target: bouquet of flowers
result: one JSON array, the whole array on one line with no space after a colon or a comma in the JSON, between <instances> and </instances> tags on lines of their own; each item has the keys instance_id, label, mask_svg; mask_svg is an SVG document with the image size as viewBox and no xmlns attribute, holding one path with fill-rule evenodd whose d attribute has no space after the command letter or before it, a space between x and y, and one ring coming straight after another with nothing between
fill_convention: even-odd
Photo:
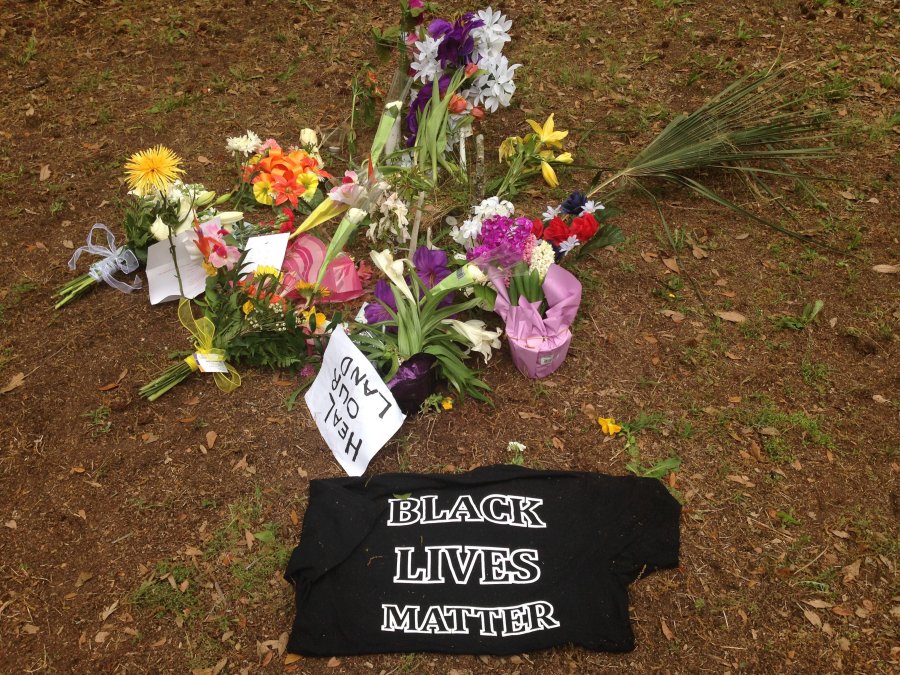
<instances>
[{"instance_id":1,"label":"bouquet of flowers","mask_svg":"<svg viewBox=\"0 0 900 675\"><path fill-rule=\"evenodd\" d=\"M571 325L577 314L581 299L581 284L575 276L558 265L552 263L543 276L538 269L525 267L525 262L513 267L508 290L501 274L495 270L490 270L489 275L497 290L495 310L504 321L512 359L519 371L531 378L544 378L559 368L566 356L572 339Z\"/></svg>"},{"instance_id":2,"label":"bouquet of flowers","mask_svg":"<svg viewBox=\"0 0 900 675\"><path fill-rule=\"evenodd\" d=\"M478 282L483 275L475 265L467 264L453 272L448 269L446 252L424 248L417 249L413 262L407 259L395 260L388 250L371 253L372 261L387 277L376 286L377 305L367 305L365 312L366 323L355 327L351 337L369 359L385 372L384 377L405 413L414 413L435 388L436 376L446 381L461 394L488 402L484 392L490 389L464 362L469 352L478 351L488 361L494 349L499 348L500 331L488 331L481 320L463 321L455 317L476 306L478 298L454 303L453 292Z\"/></svg>"},{"instance_id":3,"label":"bouquet of flowers","mask_svg":"<svg viewBox=\"0 0 900 675\"><path fill-rule=\"evenodd\" d=\"M498 153L500 161L508 165L507 172L487 185L487 193L499 197L514 197L530 179L540 173L548 186L554 188L560 184L554 167L573 163L573 155L569 152L562 152L562 141L568 136L568 130L555 130L554 113L541 125L530 119L526 120L534 132L523 137L512 136L505 139L500 145Z\"/></svg>"},{"instance_id":4,"label":"bouquet of flowers","mask_svg":"<svg viewBox=\"0 0 900 675\"><path fill-rule=\"evenodd\" d=\"M300 303L287 299L284 275L276 268L258 267L250 274L240 274L246 253L225 242L225 230L215 232L205 224L206 231L197 230L198 248L204 255L204 264L211 273L203 300L198 303L203 310L202 318L195 318L189 300L181 298L178 309L179 320L193 338L193 351L186 359L170 366L138 392L152 402L196 372L213 373L216 384L223 392L228 393L240 387L241 379L234 366L242 364L283 368L308 367L322 355L321 339L329 329L326 317L311 304L312 297L304 297Z\"/></svg>"},{"instance_id":5,"label":"bouquet of flowers","mask_svg":"<svg viewBox=\"0 0 900 675\"><path fill-rule=\"evenodd\" d=\"M323 200L324 194L320 187L320 181L332 177L325 170L318 147L318 140L315 131L309 128L301 130L299 146L290 147L286 150L272 137L263 142L254 132L248 130L245 135L227 139L227 147L233 154L239 170L240 178L235 200L239 204L247 204L252 207L269 206L279 210L286 209L306 215Z\"/></svg>"},{"instance_id":6,"label":"bouquet of flowers","mask_svg":"<svg viewBox=\"0 0 900 675\"><path fill-rule=\"evenodd\" d=\"M532 232L538 241L547 243L553 248L556 263L570 255L581 256L593 249L617 244L625 240L620 228L605 221L616 213L607 209L603 204L586 198L583 192L574 191L557 207L548 206L540 220L535 220Z\"/></svg>"},{"instance_id":7,"label":"bouquet of flowers","mask_svg":"<svg viewBox=\"0 0 900 675\"><path fill-rule=\"evenodd\" d=\"M116 247L114 234L105 225L96 224L89 233L86 245L76 250L69 261L69 268L74 270L83 253L100 256L91 266L88 272L66 283L55 291L55 309L61 308L86 292L101 280L120 291L129 293L142 287L139 277L130 285L115 278L116 272L129 274L137 271L147 258L147 249L153 243L167 239L191 228L194 224L218 217L221 223L230 224L241 220L243 213L234 211L220 212L215 208L230 198L230 194L216 200L216 194L200 184L187 184L180 179L182 160L169 148L158 146L132 154L125 166L130 198L123 220L126 241L123 246ZM94 235L105 234L106 245L94 243Z\"/></svg>"},{"instance_id":8,"label":"bouquet of flowers","mask_svg":"<svg viewBox=\"0 0 900 675\"><path fill-rule=\"evenodd\" d=\"M474 119L483 119L485 111L492 112L509 106L516 89L514 74L521 64L511 65L502 51L511 38L509 34L513 22L500 12L488 7L477 12L468 12L453 21L438 17L426 24L422 23L405 37L413 86L410 92L410 106L405 120L407 129L406 140L408 146L415 145L423 112L428 102L434 99L436 88L442 98L450 94L447 103L451 132L455 132ZM467 75L464 86L451 87L451 81L461 69Z\"/></svg>"}]
</instances>

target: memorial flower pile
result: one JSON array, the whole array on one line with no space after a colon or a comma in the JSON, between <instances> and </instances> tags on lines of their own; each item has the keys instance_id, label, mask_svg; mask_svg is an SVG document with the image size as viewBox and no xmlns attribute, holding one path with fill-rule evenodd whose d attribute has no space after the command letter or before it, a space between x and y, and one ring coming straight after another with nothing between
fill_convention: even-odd
<instances>
[{"instance_id":1,"label":"memorial flower pile","mask_svg":"<svg viewBox=\"0 0 900 675\"><path fill-rule=\"evenodd\" d=\"M617 213L611 201L627 187L652 196L645 182L658 179L673 182L764 222L713 192L696 178L697 169L739 170L760 180L769 172L792 176L780 163L776 172L759 166L760 162L816 158L827 149L807 146L819 122L816 113L790 92L779 70L737 81L691 115L679 116L623 168L535 216L519 211L513 202L528 184L558 188L561 168L573 165L574 157L565 147L569 132L558 127L552 111L542 121L526 118L527 133L500 141L493 179L475 186L468 178L467 138L474 122L511 104L519 64L511 64L504 52L511 39L512 20L491 7L450 17L429 16L433 8L417 0L403 0L403 26L379 33L381 43L396 47L397 74L384 102L371 145L363 161L327 170L316 130L304 129L293 139L264 139L249 129L223 143L235 170L235 181L221 196L201 182L187 182L185 163L174 150L160 144L132 154L123 165L129 200L122 219L123 244L106 225L96 224L68 264L74 270L85 255L94 257L87 272L57 289L54 307L61 308L102 281L125 293L144 287L137 271L145 265L152 303L178 299L178 313L192 351L139 391L152 401L197 372L210 372L221 391L234 391L241 383L238 367L291 368L308 377L315 372L332 330L339 324L374 365L406 412L416 412L423 401L448 401L440 387L487 402L490 387L477 369L491 360L506 334L513 363L528 377L544 377L562 365L572 338L571 327L581 302L581 283L565 268L571 260L623 241L622 232L608 220ZM479 195L461 220L446 219L446 185L452 194ZM348 303L367 300L362 309Z\"/></svg>"}]
</instances>

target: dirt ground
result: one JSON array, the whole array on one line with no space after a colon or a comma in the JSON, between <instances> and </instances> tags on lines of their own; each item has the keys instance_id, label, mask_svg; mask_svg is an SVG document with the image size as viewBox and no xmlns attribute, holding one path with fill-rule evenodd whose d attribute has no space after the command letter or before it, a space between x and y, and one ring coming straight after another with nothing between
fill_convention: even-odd
<instances>
[{"instance_id":1,"label":"dirt ground","mask_svg":"<svg viewBox=\"0 0 900 675\"><path fill-rule=\"evenodd\" d=\"M0 390L25 378L0 398L0 672L310 672L434 673L701 672L895 672L900 667L898 561L900 502L900 277L871 269L900 262L898 4L888 0L700 2L669 0L497 3L514 21L510 60L523 63L515 106L488 119L483 128L490 153L507 133L523 133L525 118L555 114L580 162L616 167L642 147L675 113L691 110L739 74L782 60L800 62L804 81L837 123L834 158L811 168L838 180L811 184L812 192L782 184L796 223L774 202L714 176L712 185L747 207L821 239L835 250L808 247L673 189L658 192L676 247L676 263L654 208L636 194L620 200L626 243L577 267L586 292L569 359L552 378L534 383L517 374L505 349L483 371L496 407L466 401L410 421L370 465L370 472L460 470L510 460L507 441L525 442L527 466L624 474L635 452L644 468L675 454L683 465L665 480L684 504L681 567L635 583L631 595L637 649L631 654L601 654L568 647L503 659L412 654L330 659L296 659L282 652L293 614L292 591L280 575L299 534L310 478L341 475L301 403L289 411L284 403L299 381L293 374L245 370L243 387L229 396L197 377L150 405L136 391L189 345L170 304L151 308L144 293L127 296L104 287L62 311L53 312L50 292L72 276L65 263L95 221L121 232L122 164L129 153L162 142L187 159L188 176L224 193L234 179L223 139L250 130L288 142L306 125L332 131L335 146L346 130L350 79L366 59L387 79L393 66L376 61L368 31L396 20L394 3L318 0L276 3L83 0L0 4ZM570 172L553 195L538 187L520 205L535 212L588 181L592 172ZM636 445L601 435L598 414L633 424ZM796 318L817 299L825 306L807 326ZM744 323L719 320L714 311L739 311Z\"/></svg>"}]
</instances>

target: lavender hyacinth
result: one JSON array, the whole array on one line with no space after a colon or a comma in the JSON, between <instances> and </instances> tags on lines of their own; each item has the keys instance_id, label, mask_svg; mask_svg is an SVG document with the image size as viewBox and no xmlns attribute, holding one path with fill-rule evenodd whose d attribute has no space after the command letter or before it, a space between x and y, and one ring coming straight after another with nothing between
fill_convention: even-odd
<instances>
[{"instance_id":1,"label":"lavender hyacinth","mask_svg":"<svg viewBox=\"0 0 900 675\"><path fill-rule=\"evenodd\" d=\"M532 232L532 221L525 217L514 218L498 215L487 219L483 223L477 246L471 249L467 254L468 260L483 259L502 259L502 264L522 260L525 245Z\"/></svg>"}]
</instances>

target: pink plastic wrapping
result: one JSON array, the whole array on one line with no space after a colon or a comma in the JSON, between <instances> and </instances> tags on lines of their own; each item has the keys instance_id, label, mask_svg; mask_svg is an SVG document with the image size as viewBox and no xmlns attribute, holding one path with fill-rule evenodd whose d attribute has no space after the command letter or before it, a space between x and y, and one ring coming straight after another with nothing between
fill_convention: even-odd
<instances>
[{"instance_id":1,"label":"pink plastic wrapping","mask_svg":"<svg viewBox=\"0 0 900 675\"><path fill-rule=\"evenodd\" d=\"M285 277L285 285L302 281L309 283L315 282L326 253L326 245L312 234L302 234L290 242L282 267ZM363 293L363 288L353 261L345 253L340 253L328 267L321 284L331 293L319 302L343 302L360 297ZM295 298L298 294L295 292L286 294L290 298Z\"/></svg>"},{"instance_id":2,"label":"pink plastic wrapping","mask_svg":"<svg viewBox=\"0 0 900 675\"><path fill-rule=\"evenodd\" d=\"M520 371L529 378L540 378L547 377L560 367L567 354L572 337L570 328L580 306L582 287L576 277L555 263L549 269L542 285L548 307L545 318L540 317L539 302L529 302L523 297L519 297L519 306L511 306L507 289L499 272L491 271L489 275L498 292L494 310L504 320L513 362Z\"/></svg>"}]
</instances>

